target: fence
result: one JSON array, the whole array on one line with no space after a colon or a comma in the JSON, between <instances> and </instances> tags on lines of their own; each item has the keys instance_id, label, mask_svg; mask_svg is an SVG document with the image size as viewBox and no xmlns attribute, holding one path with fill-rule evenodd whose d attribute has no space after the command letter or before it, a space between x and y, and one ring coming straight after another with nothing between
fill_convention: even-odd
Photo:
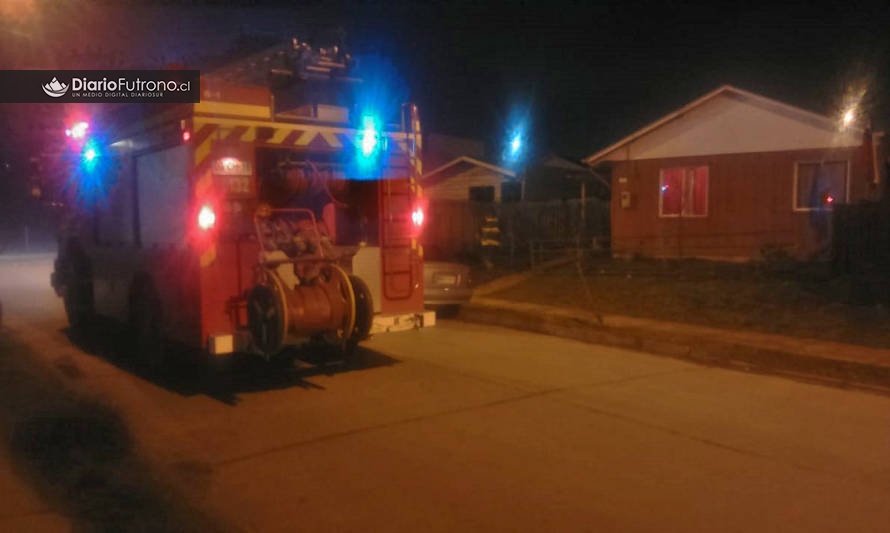
<instances>
[{"instance_id":1,"label":"fence","mask_svg":"<svg viewBox=\"0 0 890 533\"><path fill-rule=\"evenodd\" d=\"M835 207L834 214L833 264L835 273L840 274L867 275L879 273L890 279L890 225L890 206L885 204L869 203L870 204L839 205Z\"/></svg>"},{"instance_id":2,"label":"fence","mask_svg":"<svg viewBox=\"0 0 890 533\"><path fill-rule=\"evenodd\" d=\"M480 231L483 226L485 216L496 216L500 232L500 250L509 252L512 256L529 252L534 263L534 250L549 251L581 246L586 247L607 245L609 234L609 202L589 198L583 205L580 200L499 204L438 200L432 200L428 208L429 217L424 233L424 246L432 257L449 259L478 252L480 248Z\"/></svg>"}]
</instances>

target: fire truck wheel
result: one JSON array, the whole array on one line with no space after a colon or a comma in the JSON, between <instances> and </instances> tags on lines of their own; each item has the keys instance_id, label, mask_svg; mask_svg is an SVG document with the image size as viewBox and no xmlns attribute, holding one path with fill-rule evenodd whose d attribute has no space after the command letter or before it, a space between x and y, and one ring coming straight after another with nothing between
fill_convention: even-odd
<instances>
[{"instance_id":1,"label":"fire truck wheel","mask_svg":"<svg viewBox=\"0 0 890 533\"><path fill-rule=\"evenodd\" d=\"M150 285L140 284L131 293L129 320L130 329L132 333L132 344L133 355L137 363L150 373L155 373L163 367L166 357L166 352L163 335L161 309L160 302Z\"/></svg>"},{"instance_id":2,"label":"fire truck wheel","mask_svg":"<svg viewBox=\"0 0 890 533\"><path fill-rule=\"evenodd\" d=\"M374 312L372 297L371 293L366 283L360 278L351 274L349 277L354 294L355 304L355 317L353 329L347 340L346 347L346 353L352 356L359 341L369 338Z\"/></svg>"},{"instance_id":3,"label":"fire truck wheel","mask_svg":"<svg viewBox=\"0 0 890 533\"><path fill-rule=\"evenodd\" d=\"M74 331L83 332L92 324L94 317L94 307L92 277L89 265L83 258L69 258L63 268L64 289L63 302L69 324Z\"/></svg>"},{"instance_id":4,"label":"fire truck wheel","mask_svg":"<svg viewBox=\"0 0 890 533\"><path fill-rule=\"evenodd\" d=\"M247 301L248 325L255 346L269 358L281 349L284 336L284 323L282 305L278 296L273 288L266 285L257 285L249 292Z\"/></svg>"}]
</instances>

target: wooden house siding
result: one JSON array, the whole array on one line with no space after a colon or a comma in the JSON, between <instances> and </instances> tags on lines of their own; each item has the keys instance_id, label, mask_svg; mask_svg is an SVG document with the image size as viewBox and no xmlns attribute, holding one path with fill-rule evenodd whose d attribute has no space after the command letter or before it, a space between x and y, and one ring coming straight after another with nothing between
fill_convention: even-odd
<instances>
[{"instance_id":1,"label":"wooden house siding","mask_svg":"<svg viewBox=\"0 0 890 533\"><path fill-rule=\"evenodd\" d=\"M424 194L432 199L439 200L452 200L469 201L469 188L480 186L494 186L495 202L501 202L501 185L505 180L504 176L484 168L473 168L460 174L430 185L424 185Z\"/></svg>"},{"instance_id":2,"label":"wooden house siding","mask_svg":"<svg viewBox=\"0 0 890 533\"><path fill-rule=\"evenodd\" d=\"M691 156L641 160L613 161L611 216L613 254L617 256L698 257L725 259L743 259L758 258L765 247L779 247L800 258L809 257L830 244L830 211L795 211L793 207L796 164L800 162L845 160L849 162L847 179L850 204L869 195L866 164L860 147L841 147L829 149ZM709 174L707 215L702 217L659 217L660 169L676 167L693 167L707 164ZM630 193L630 207L622 207L622 193Z\"/></svg>"}]
</instances>

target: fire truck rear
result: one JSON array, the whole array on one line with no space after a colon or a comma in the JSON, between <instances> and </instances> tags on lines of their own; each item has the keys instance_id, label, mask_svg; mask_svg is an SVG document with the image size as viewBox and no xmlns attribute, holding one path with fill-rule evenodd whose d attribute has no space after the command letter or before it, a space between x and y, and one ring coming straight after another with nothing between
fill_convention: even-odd
<instances>
[{"instance_id":1,"label":"fire truck rear","mask_svg":"<svg viewBox=\"0 0 890 533\"><path fill-rule=\"evenodd\" d=\"M203 78L200 103L154 107L132 106L118 109L92 130L103 133L80 147L81 167L75 185L92 192L62 235L52 285L63 299L71 327L82 327L98 315L117 319L130 327L136 355L152 366L163 362L165 341L173 341L219 355L240 351L269 357L305 341L323 343L347 354L373 331L420 326L423 322L422 249L418 243L424 215L419 185L421 136L417 107L401 104L399 125L389 127L373 109L361 109L342 101L343 87L361 87L349 72L350 60L336 49L314 50L296 41ZM249 70L259 64L261 84Z\"/></svg>"}]
</instances>

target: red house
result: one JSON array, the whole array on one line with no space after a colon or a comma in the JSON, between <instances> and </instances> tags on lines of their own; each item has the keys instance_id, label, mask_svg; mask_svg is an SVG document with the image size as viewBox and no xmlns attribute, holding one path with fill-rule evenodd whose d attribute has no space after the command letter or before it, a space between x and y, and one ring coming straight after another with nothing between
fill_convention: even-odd
<instances>
[{"instance_id":1,"label":"red house","mask_svg":"<svg viewBox=\"0 0 890 533\"><path fill-rule=\"evenodd\" d=\"M611 209L612 252L614 256L698 257L728 260L758 259L766 249L782 250L797 258L811 258L830 244L832 206L873 197L877 188L874 152L877 136L833 119L730 86L723 86L583 160L589 166L611 165L612 186Z\"/></svg>"}]
</instances>

